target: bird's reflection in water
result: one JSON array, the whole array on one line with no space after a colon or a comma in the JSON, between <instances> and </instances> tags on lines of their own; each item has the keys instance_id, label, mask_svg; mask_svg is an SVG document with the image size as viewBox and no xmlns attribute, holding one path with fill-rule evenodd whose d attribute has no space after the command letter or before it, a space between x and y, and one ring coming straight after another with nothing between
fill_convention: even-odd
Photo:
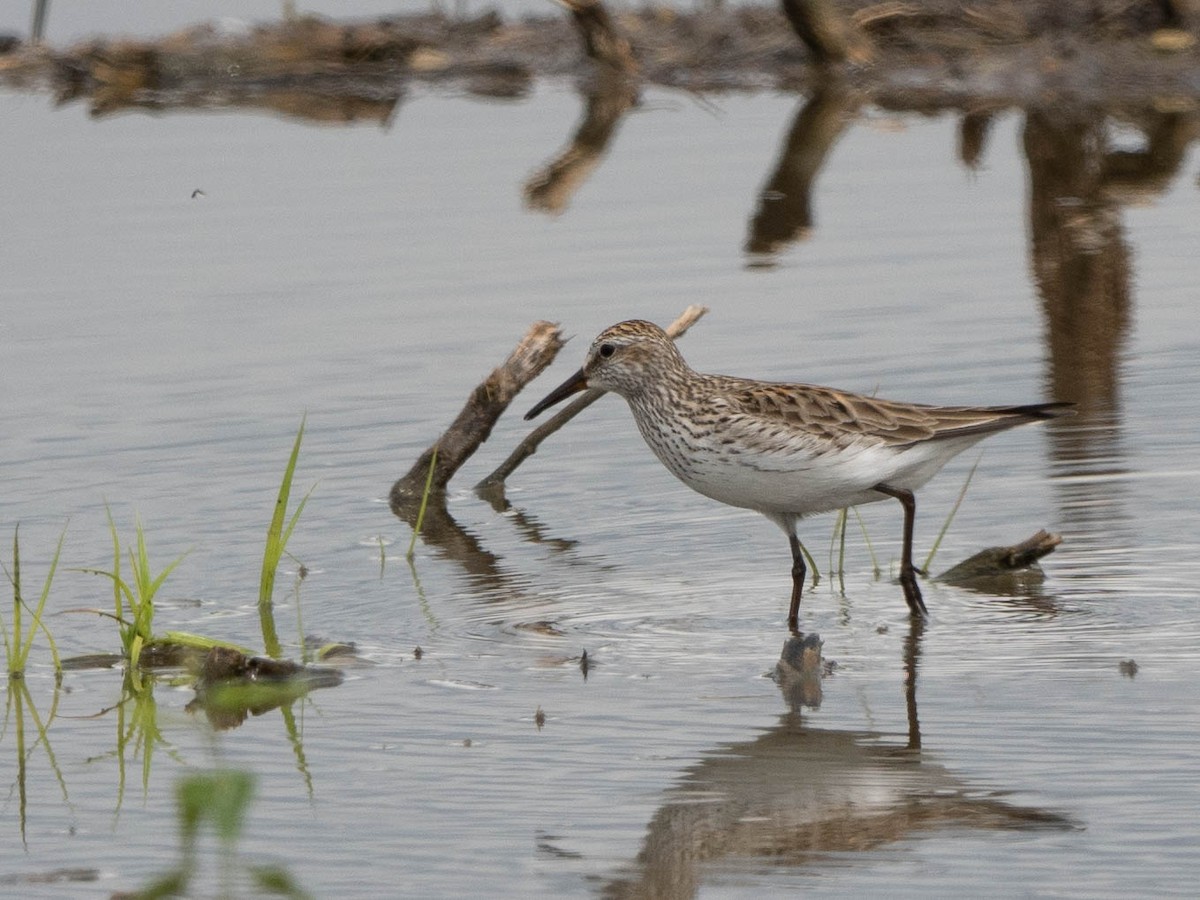
<instances>
[{"instance_id":1,"label":"bird's reflection in water","mask_svg":"<svg viewBox=\"0 0 1200 900\"><path fill-rule=\"evenodd\" d=\"M789 708L776 725L751 741L717 747L706 759L689 769L669 792L650 823L638 859L604 886L603 895L610 898L682 898L695 896L707 875L718 874L722 863L740 867L748 861L793 867L816 867L831 855L871 850L890 843L956 827L987 829L1067 829L1076 827L1068 818L1039 808L1014 806L961 780L921 750L915 685L923 624L915 621L903 647L909 735L905 744L888 744L870 732L821 729L804 723L801 707L819 705L822 667L818 637L791 636L781 655L778 680Z\"/></svg>"}]
</instances>

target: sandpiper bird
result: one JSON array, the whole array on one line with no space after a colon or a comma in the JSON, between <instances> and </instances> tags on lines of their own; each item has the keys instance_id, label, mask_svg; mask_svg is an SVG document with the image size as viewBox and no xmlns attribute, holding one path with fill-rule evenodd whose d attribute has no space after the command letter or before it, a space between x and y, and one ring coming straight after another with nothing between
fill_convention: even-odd
<instances>
[{"instance_id":1,"label":"sandpiper bird","mask_svg":"<svg viewBox=\"0 0 1200 900\"><path fill-rule=\"evenodd\" d=\"M913 491L925 484L951 458L988 435L1029 422L1057 417L1068 412L1069 402L1000 407L931 406L889 401L807 384L775 383L694 372L687 364L673 340L657 325L634 319L607 328L591 343L583 367L538 403L524 417L529 419L574 393L590 387L616 392L628 402L642 435L661 462L689 487L722 503L758 511L780 526L788 536L793 560L789 628L795 632L806 568L795 528L799 518L892 497L903 505L904 517L900 580L912 616L921 617L926 613L911 556L915 507Z\"/></svg>"}]
</instances>

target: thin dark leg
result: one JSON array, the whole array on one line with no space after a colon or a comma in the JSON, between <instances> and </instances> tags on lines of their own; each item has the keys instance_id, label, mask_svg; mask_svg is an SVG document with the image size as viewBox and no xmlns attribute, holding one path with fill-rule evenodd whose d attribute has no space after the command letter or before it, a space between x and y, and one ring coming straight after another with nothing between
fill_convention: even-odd
<instances>
[{"instance_id":1,"label":"thin dark leg","mask_svg":"<svg viewBox=\"0 0 1200 900\"><path fill-rule=\"evenodd\" d=\"M895 488L881 483L874 486L874 490L897 499L904 509L903 541L900 576L900 582L904 591L906 601L913 616L921 617L926 615L927 611L917 582L915 568L912 561L912 548L915 514L915 499L911 491Z\"/></svg>"},{"instance_id":2,"label":"thin dark leg","mask_svg":"<svg viewBox=\"0 0 1200 900\"><path fill-rule=\"evenodd\" d=\"M794 534L789 533L789 540L793 561L792 574L793 588L788 619L788 628L793 633L798 633L798 613L802 594L803 584L806 574L806 567L798 539Z\"/></svg>"},{"instance_id":3,"label":"thin dark leg","mask_svg":"<svg viewBox=\"0 0 1200 900\"><path fill-rule=\"evenodd\" d=\"M908 725L908 750L918 750L922 747L917 702L917 678L921 648L921 640L925 625L925 618L910 615L910 631L904 643L904 668L905 678L904 685Z\"/></svg>"}]
</instances>

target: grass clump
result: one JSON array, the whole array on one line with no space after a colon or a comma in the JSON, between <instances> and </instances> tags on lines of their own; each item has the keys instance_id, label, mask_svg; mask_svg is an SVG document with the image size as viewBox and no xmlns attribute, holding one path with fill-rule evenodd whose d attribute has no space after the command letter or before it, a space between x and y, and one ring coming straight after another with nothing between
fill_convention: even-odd
<instances>
[{"instance_id":1,"label":"grass clump","mask_svg":"<svg viewBox=\"0 0 1200 900\"><path fill-rule=\"evenodd\" d=\"M66 532L65 526L60 537L35 607L29 608L22 593L20 567L19 526L14 529L12 564L11 572L5 565L4 570L13 588L13 609L11 634L0 616L0 630L4 643L8 675L12 680L23 677L36 633L40 629L46 637L52 656L57 676L61 676L61 664L53 637L43 621L43 614L60 556ZM22 611L28 612L32 619L27 631L23 635Z\"/></svg>"},{"instance_id":2,"label":"grass clump","mask_svg":"<svg viewBox=\"0 0 1200 900\"><path fill-rule=\"evenodd\" d=\"M121 543L111 511L105 506L113 549L112 570L88 569L83 571L107 577L113 583L114 613L110 615L118 624L123 653L132 672L136 672L142 651L153 639L154 598L164 581L186 556L182 554L156 575L151 569L144 530L139 519L135 523L135 544L128 551L132 583L123 576Z\"/></svg>"}]
</instances>

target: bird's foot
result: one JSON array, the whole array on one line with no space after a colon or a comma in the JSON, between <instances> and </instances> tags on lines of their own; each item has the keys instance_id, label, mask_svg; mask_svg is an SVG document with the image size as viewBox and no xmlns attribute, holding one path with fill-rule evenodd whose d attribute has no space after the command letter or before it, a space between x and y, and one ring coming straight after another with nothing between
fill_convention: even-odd
<instances>
[{"instance_id":1,"label":"bird's foot","mask_svg":"<svg viewBox=\"0 0 1200 900\"><path fill-rule=\"evenodd\" d=\"M901 570L899 579L904 592L905 599L910 609L911 615L915 618L924 618L928 615L914 569Z\"/></svg>"}]
</instances>

